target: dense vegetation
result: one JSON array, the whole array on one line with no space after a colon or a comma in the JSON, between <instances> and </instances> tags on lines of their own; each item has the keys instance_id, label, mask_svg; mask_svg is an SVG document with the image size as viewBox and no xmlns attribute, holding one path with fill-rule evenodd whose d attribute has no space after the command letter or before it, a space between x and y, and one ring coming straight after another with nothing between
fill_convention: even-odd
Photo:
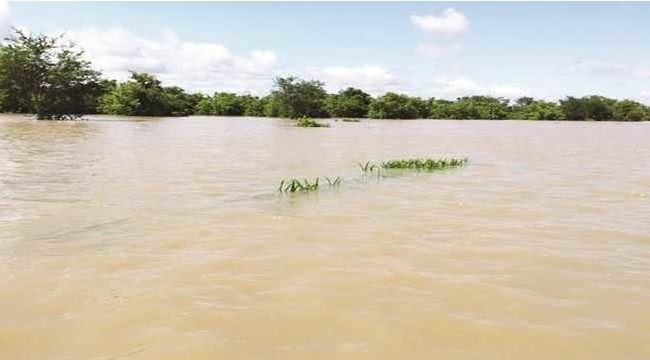
<instances>
[{"instance_id":1,"label":"dense vegetation","mask_svg":"<svg viewBox=\"0 0 650 360\"><path fill-rule=\"evenodd\" d=\"M121 83L111 80L101 79L99 72L92 69L91 64L83 58L83 51L77 49L74 44L63 44L60 37L53 38L42 35L28 35L15 29L0 47L0 112L33 113L40 119L73 119L85 114L97 113L145 116L175 116L198 115L283 117L288 118L317 118L332 117L347 118L414 119L418 118L449 119L588 120L642 121L650 119L650 108L633 100L620 101L600 96L570 97L554 102L522 97L513 102L505 98L486 96L465 96L453 101L433 98L427 99L389 92L375 98L361 90L350 87L335 94L327 94L322 81L304 80L294 77L279 77L274 80L274 87L269 95L262 97L224 92L218 92L211 95L191 94L178 87L166 87L152 74L132 72L130 79Z\"/></svg>"},{"instance_id":2,"label":"dense vegetation","mask_svg":"<svg viewBox=\"0 0 650 360\"><path fill-rule=\"evenodd\" d=\"M349 88L342 90L338 93L328 95L325 101L325 110L331 117L357 118L366 117L368 113L369 107L372 102L372 97L363 91L355 88L349 87Z\"/></svg>"},{"instance_id":3,"label":"dense vegetation","mask_svg":"<svg viewBox=\"0 0 650 360\"><path fill-rule=\"evenodd\" d=\"M16 29L5 44L0 45L0 112L35 113L39 119L71 119L93 110L103 89L102 84L99 79L99 73L91 69L89 62L83 60L83 53L70 44L62 44L61 38L52 38L41 35L35 36L28 35Z\"/></svg>"},{"instance_id":4,"label":"dense vegetation","mask_svg":"<svg viewBox=\"0 0 650 360\"><path fill-rule=\"evenodd\" d=\"M192 95L188 94L182 89L178 87L163 87L160 81L152 75L143 73L132 72L130 80L112 87L104 94L100 100L98 109L101 113L122 115L145 116L184 116L193 114L195 108L201 99L202 95Z\"/></svg>"},{"instance_id":5,"label":"dense vegetation","mask_svg":"<svg viewBox=\"0 0 650 360\"><path fill-rule=\"evenodd\" d=\"M329 127L329 125L327 124L323 124L316 121L309 117L304 117L298 118L295 125L297 127L308 127L312 128L325 127Z\"/></svg>"}]
</instances>

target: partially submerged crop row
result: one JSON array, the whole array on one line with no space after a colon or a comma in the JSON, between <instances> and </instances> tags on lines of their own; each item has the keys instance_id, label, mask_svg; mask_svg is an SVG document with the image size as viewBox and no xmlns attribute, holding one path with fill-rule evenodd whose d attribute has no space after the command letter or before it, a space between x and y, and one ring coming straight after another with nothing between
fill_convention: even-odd
<instances>
[{"instance_id":1,"label":"partially submerged crop row","mask_svg":"<svg viewBox=\"0 0 650 360\"><path fill-rule=\"evenodd\" d=\"M440 159L424 158L415 158L413 159L408 159L390 160L379 164L374 164L370 162L362 163L358 164L362 172L366 173L381 169L399 169L422 170L439 170L463 166L467 163L468 159L466 158L444 158Z\"/></svg>"},{"instance_id":2,"label":"partially submerged crop row","mask_svg":"<svg viewBox=\"0 0 650 360\"><path fill-rule=\"evenodd\" d=\"M404 169L427 170L438 170L463 166L467 163L468 159L466 158L445 158L441 159L421 158L414 159L408 159L392 160L381 163L381 167L385 169Z\"/></svg>"},{"instance_id":3,"label":"partially submerged crop row","mask_svg":"<svg viewBox=\"0 0 650 360\"><path fill-rule=\"evenodd\" d=\"M299 179L291 178L282 180L279 186L278 191L281 193L310 192L318 190L320 187L319 177L318 177L311 181L305 178L301 180ZM342 181L342 177L337 177L333 179L327 177L323 177L327 182L328 186L333 187L338 187Z\"/></svg>"},{"instance_id":4,"label":"partially submerged crop row","mask_svg":"<svg viewBox=\"0 0 650 360\"><path fill-rule=\"evenodd\" d=\"M381 169L389 170L394 169L405 169L410 170L433 171L461 167L468 163L468 158L444 158L440 159L426 158L416 158L412 159L408 159L392 160L380 163L379 165L368 162L358 164L363 174L377 170L378 177ZM305 178L303 180L292 178L282 180L278 189L279 193L313 192L318 190L320 186L319 177L311 181ZM329 187L338 187L342 181L341 177L334 178L324 177Z\"/></svg>"}]
</instances>

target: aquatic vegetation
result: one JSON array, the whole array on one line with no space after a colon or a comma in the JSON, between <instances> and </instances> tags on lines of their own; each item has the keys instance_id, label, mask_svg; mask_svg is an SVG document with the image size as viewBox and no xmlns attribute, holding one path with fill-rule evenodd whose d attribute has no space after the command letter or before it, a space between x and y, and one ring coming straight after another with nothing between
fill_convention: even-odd
<instances>
[{"instance_id":1,"label":"aquatic vegetation","mask_svg":"<svg viewBox=\"0 0 650 360\"><path fill-rule=\"evenodd\" d=\"M326 181L327 181L329 186L334 187L338 187L340 184L342 180L343 179L339 176L333 179L333 180L328 177L325 177Z\"/></svg>"},{"instance_id":2,"label":"aquatic vegetation","mask_svg":"<svg viewBox=\"0 0 650 360\"><path fill-rule=\"evenodd\" d=\"M321 178L317 177L311 181L305 178L301 179L291 178L282 180L278 188L278 192L283 193L310 192L319 190L320 186L320 179ZM324 177L327 182L328 186L333 187L339 187L342 181L342 177L338 176L335 178Z\"/></svg>"},{"instance_id":3,"label":"aquatic vegetation","mask_svg":"<svg viewBox=\"0 0 650 360\"><path fill-rule=\"evenodd\" d=\"M323 124L316 121L309 117L302 117L297 119L297 121L295 125L297 127L329 127L329 125L327 124Z\"/></svg>"},{"instance_id":4,"label":"aquatic vegetation","mask_svg":"<svg viewBox=\"0 0 650 360\"><path fill-rule=\"evenodd\" d=\"M314 178L316 179L310 182L307 178L301 180L293 178L282 180L278 189L279 192L284 193L309 192L318 190L319 186L319 178Z\"/></svg>"},{"instance_id":5,"label":"aquatic vegetation","mask_svg":"<svg viewBox=\"0 0 650 360\"><path fill-rule=\"evenodd\" d=\"M374 170L379 168L377 165L370 162L365 162L367 163L358 163L359 168L360 166L361 171L365 173L370 172L371 172Z\"/></svg>"},{"instance_id":6,"label":"aquatic vegetation","mask_svg":"<svg viewBox=\"0 0 650 360\"><path fill-rule=\"evenodd\" d=\"M341 118L341 121L346 122L353 122L357 123L361 121L358 119L347 118L343 118L342 120Z\"/></svg>"},{"instance_id":7,"label":"aquatic vegetation","mask_svg":"<svg viewBox=\"0 0 650 360\"><path fill-rule=\"evenodd\" d=\"M382 170L398 169L419 170L427 170L425 171L439 170L464 166L468 160L467 158L442 158L438 159L428 158L416 158L412 159L408 159L392 160L376 164L369 161L364 163L357 163L363 174L364 179L368 173L376 174L378 179L385 175ZM283 193L312 192L320 189L320 178L317 177L310 181L306 178L301 179L291 178L282 180L278 188L278 192ZM338 176L335 178L323 177L329 187L339 187L342 181L342 177Z\"/></svg>"},{"instance_id":8,"label":"aquatic vegetation","mask_svg":"<svg viewBox=\"0 0 650 360\"><path fill-rule=\"evenodd\" d=\"M425 158L416 158L414 159L403 159L386 161L381 163L381 168L386 169L401 169L424 170L438 170L464 166L468 160L467 158L443 158L439 159Z\"/></svg>"}]
</instances>

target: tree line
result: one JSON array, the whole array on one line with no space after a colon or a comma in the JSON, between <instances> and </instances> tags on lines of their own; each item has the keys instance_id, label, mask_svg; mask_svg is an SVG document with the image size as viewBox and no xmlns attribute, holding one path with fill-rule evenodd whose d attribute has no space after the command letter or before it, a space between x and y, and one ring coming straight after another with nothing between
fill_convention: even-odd
<instances>
[{"instance_id":1,"label":"tree line","mask_svg":"<svg viewBox=\"0 0 650 360\"><path fill-rule=\"evenodd\" d=\"M62 38L28 34L15 29L0 47L0 112L33 113L40 119L74 119L86 114L104 114L150 116L176 116L199 115L275 117L293 118L306 117L323 118L328 117L392 119L479 119L635 121L650 120L650 108L633 100L618 100L596 95L580 97L568 97L555 102L522 97L512 102L502 97L482 96L461 97L453 101L432 98L428 99L389 92L375 98L362 90L350 87L332 95L326 92L323 82L292 77L279 77L274 80L274 89L267 96L242 95L226 92L217 92L211 95L187 92L180 87L163 85L153 74L133 72L127 81L121 82L101 78L101 73L92 68L92 64L83 58L83 52L72 43L64 43Z\"/></svg>"}]
</instances>

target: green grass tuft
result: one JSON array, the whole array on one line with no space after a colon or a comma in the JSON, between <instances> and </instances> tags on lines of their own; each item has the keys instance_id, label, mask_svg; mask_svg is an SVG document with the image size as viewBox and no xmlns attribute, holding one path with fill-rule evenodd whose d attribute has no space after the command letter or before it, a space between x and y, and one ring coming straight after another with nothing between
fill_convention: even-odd
<instances>
[{"instance_id":1,"label":"green grass tuft","mask_svg":"<svg viewBox=\"0 0 650 360\"><path fill-rule=\"evenodd\" d=\"M361 121L358 119L347 118L343 118L342 121L345 122L352 122L357 123Z\"/></svg>"}]
</instances>

